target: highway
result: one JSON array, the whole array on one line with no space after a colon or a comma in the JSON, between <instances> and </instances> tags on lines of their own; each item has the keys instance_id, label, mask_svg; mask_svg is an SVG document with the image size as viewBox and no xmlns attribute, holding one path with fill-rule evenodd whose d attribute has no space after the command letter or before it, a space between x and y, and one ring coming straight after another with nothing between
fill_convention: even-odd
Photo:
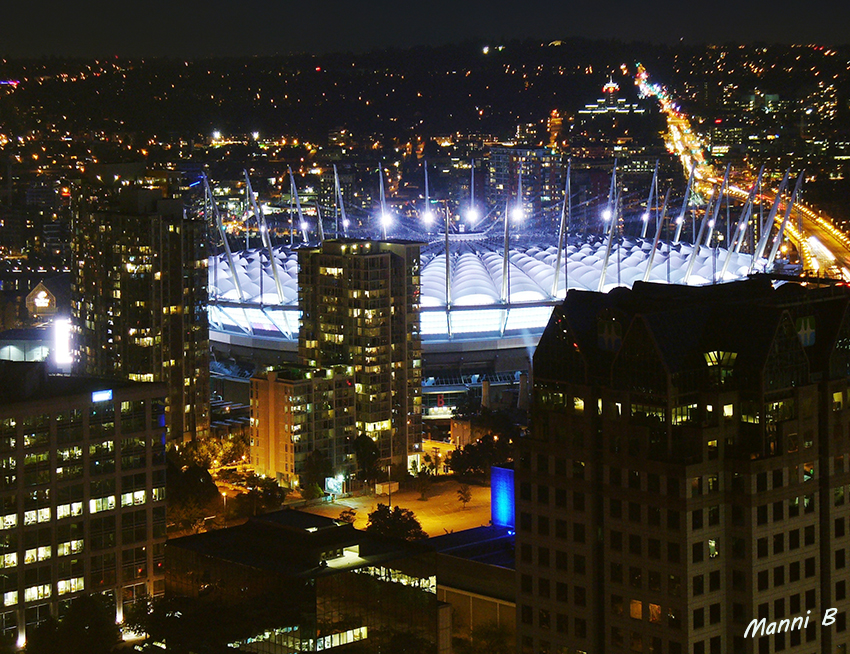
<instances>
[{"instance_id":1,"label":"highway","mask_svg":"<svg viewBox=\"0 0 850 654\"><path fill-rule=\"evenodd\" d=\"M850 282L850 238L835 226L829 218L817 210L798 201L794 205L791 216L786 226L786 235L799 251L805 273L840 277ZM680 159L686 178L694 165L695 190L705 198L709 195L712 187L720 184L722 176L705 158L706 145L692 129L688 117L660 84L650 82L646 70L639 63L635 82L642 96L656 98L667 121L666 146ZM756 177L750 170L738 174L738 183L728 185L728 195L745 202ZM771 191L765 190L757 201L764 203L766 211L774 201L776 190ZM785 193L774 221L778 229L786 210L785 201L791 194ZM797 228L798 221L802 228L802 234Z\"/></svg>"}]
</instances>

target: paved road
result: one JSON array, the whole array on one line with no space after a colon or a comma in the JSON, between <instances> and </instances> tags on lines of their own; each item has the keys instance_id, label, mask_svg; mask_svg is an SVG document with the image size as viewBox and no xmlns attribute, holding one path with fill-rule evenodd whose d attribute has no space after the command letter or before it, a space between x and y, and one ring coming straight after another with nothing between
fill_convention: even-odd
<instances>
[{"instance_id":1,"label":"paved road","mask_svg":"<svg viewBox=\"0 0 850 654\"><path fill-rule=\"evenodd\" d=\"M413 489L404 489L392 495L392 505L412 510L427 534L433 536L489 524L490 520L490 487L470 486L472 493L472 500L464 509L456 494L460 484L452 479L442 479L433 482L428 494L428 500L421 500L419 492ZM388 496L365 496L345 498L335 502L301 508L301 510L329 517L337 518L344 509L351 508L356 511L355 527L365 530L368 513L376 509L379 503L387 504Z\"/></svg>"}]
</instances>

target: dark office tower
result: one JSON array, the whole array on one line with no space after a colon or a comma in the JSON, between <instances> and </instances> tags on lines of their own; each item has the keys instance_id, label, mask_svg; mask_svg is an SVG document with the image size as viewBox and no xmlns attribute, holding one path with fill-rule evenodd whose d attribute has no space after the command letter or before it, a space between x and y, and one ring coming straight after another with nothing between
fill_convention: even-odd
<instances>
[{"instance_id":1,"label":"dark office tower","mask_svg":"<svg viewBox=\"0 0 850 654\"><path fill-rule=\"evenodd\" d=\"M206 245L204 221L186 218L181 200L166 198L162 190L129 188L119 194L111 193L103 199L82 203L74 216L72 306L72 319L76 370L83 374L132 380L164 382L168 386L167 411L168 438L177 442L206 436L209 428L209 388Z\"/></svg>"},{"instance_id":2,"label":"dark office tower","mask_svg":"<svg viewBox=\"0 0 850 654\"><path fill-rule=\"evenodd\" d=\"M62 618L69 601L86 594L106 597L113 607L116 622L120 622L136 601L164 594L164 551L166 535L164 385L46 374L44 364L0 361L0 544L0 633L22 647L37 625L50 617Z\"/></svg>"},{"instance_id":3,"label":"dark office tower","mask_svg":"<svg viewBox=\"0 0 850 654\"><path fill-rule=\"evenodd\" d=\"M850 638L847 628L848 485L848 365L850 361L850 293L845 289L816 289L790 285L774 290L766 279L692 289L637 283L632 290L618 289L606 295L573 291L555 311L534 357L534 398L531 433L520 442L517 464L518 635L520 652L663 652L667 654L702 654L845 651ZM835 624L821 626L823 614L835 608Z\"/></svg>"},{"instance_id":4,"label":"dark office tower","mask_svg":"<svg viewBox=\"0 0 850 654\"><path fill-rule=\"evenodd\" d=\"M516 206L516 196L519 186L519 175L522 170L522 187L523 191L522 206L525 216L538 220L542 218L552 219L560 210L563 197L563 187L561 155L557 150L547 147L493 146L490 150L489 176L487 190L487 203L503 213L505 207L505 202L509 202L512 208Z\"/></svg>"},{"instance_id":5,"label":"dark office tower","mask_svg":"<svg viewBox=\"0 0 850 654\"><path fill-rule=\"evenodd\" d=\"M314 367L330 368L338 365L352 366L355 386L356 431L371 437L379 446L382 457L389 461L392 442L392 463L406 467L406 456L421 439L421 349L419 304L420 282L420 243L405 241L383 241L327 240L319 247L299 250L299 303L302 313L299 341L299 356L304 364Z\"/></svg>"}]
</instances>

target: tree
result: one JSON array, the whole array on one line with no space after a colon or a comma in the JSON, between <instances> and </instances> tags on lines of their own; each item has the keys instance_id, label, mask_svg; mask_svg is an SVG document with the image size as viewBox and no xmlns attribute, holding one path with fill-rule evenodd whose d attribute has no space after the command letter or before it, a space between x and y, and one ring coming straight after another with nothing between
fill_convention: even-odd
<instances>
[{"instance_id":1,"label":"tree","mask_svg":"<svg viewBox=\"0 0 850 654\"><path fill-rule=\"evenodd\" d=\"M28 654L55 654L55 652L66 652L70 654L108 654L119 640L120 633L115 621L114 609L105 597L96 595L83 595L72 600L64 617L58 622L51 619L38 626L30 636L26 650Z\"/></svg>"},{"instance_id":2,"label":"tree","mask_svg":"<svg viewBox=\"0 0 850 654\"><path fill-rule=\"evenodd\" d=\"M302 486L301 493L302 498L306 500L311 500L320 498L324 496L324 492L318 484L314 483L306 486Z\"/></svg>"},{"instance_id":3,"label":"tree","mask_svg":"<svg viewBox=\"0 0 850 654\"><path fill-rule=\"evenodd\" d=\"M461 484L457 491L458 499L463 505L463 509L464 511L466 506L472 499L472 495L471 490L469 485L464 483L465 484Z\"/></svg>"},{"instance_id":4,"label":"tree","mask_svg":"<svg viewBox=\"0 0 850 654\"><path fill-rule=\"evenodd\" d=\"M370 437L365 434L360 434L354 441L353 445L358 467L358 475L362 481L367 482L376 480L380 475L380 471L378 467L378 462L380 459L380 452L375 442Z\"/></svg>"},{"instance_id":5,"label":"tree","mask_svg":"<svg viewBox=\"0 0 850 654\"><path fill-rule=\"evenodd\" d=\"M214 510L210 512L209 507L201 504L193 498L187 498L178 503L170 503L168 507L168 520L172 524L181 532L199 533L204 523L205 518L216 513Z\"/></svg>"},{"instance_id":6,"label":"tree","mask_svg":"<svg viewBox=\"0 0 850 654\"><path fill-rule=\"evenodd\" d=\"M303 488L313 485L317 485L324 490L325 479L333 475L333 471L332 464L320 450L314 450L305 458L304 471L301 477L300 482Z\"/></svg>"},{"instance_id":7,"label":"tree","mask_svg":"<svg viewBox=\"0 0 850 654\"><path fill-rule=\"evenodd\" d=\"M282 487L272 479L254 475L244 482L248 489L247 492L237 494L233 499L233 513L239 516L252 516L280 509L291 489Z\"/></svg>"},{"instance_id":8,"label":"tree","mask_svg":"<svg viewBox=\"0 0 850 654\"><path fill-rule=\"evenodd\" d=\"M424 539L429 536L422 530L421 525L413 512L408 509L403 509L396 505L391 511L389 506L379 503L377 509L369 514L366 531L380 535L412 541Z\"/></svg>"},{"instance_id":9,"label":"tree","mask_svg":"<svg viewBox=\"0 0 850 654\"><path fill-rule=\"evenodd\" d=\"M428 500L427 495L431 486L433 465L429 456L425 455L422 466L417 466L415 462L411 463L410 472L415 476L417 489L420 494L420 500Z\"/></svg>"},{"instance_id":10,"label":"tree","mask_svg":"<svg viewBox=\"0 0 850 654\"><path fill-rule=\"evenodd\" d=\"M461 450L456 450L451 454L450 467L456 474L478 474L489 475L489 471L492 466L507 463L512 459L512 450L511 439L503 437L493 433L488 433L473 443L468 444Z\"/></svg>"}]
</instances>

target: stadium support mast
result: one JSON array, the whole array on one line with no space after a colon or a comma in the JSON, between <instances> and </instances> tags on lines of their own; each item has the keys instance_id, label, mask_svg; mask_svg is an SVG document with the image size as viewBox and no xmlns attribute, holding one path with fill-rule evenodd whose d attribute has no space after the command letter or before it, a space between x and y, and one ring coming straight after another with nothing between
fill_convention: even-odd
<instances>
[{"instance_id":1,"label":"stadium support mast","mask_svg":"<svg viewBox=\"0 0 850 654\"><path fill-rule=\"evenodd\" d=\"M642 216L643 226L642 224L641 237L642 239L646 237L647 228L651 210L652 203L656 192L659 163L657 159L655 166L650 188L649 194L646 205L646 209Z\"/></svg>"},{"instance_id":2,"label":"stadium support mast","mask_svg":"<svg viewBox=\"0 0 850 654\"><path fill-rule=\"evenodd\" d=\"M474 215L475 197L474 193L475 191L475 182L474 178L475 170L475 162L473 157L471 161L470 193L470 205L469 209L470 213L470 219Z\"/></svg>"},{"instance_id":3,"label":"stadium support mast","mask_svg":"<svg viewBox=\"0 0 850 654\"><path fill-rule=\"evenodd\" d=\"M304 219L299 196L293 173L290 166L287 166L291 185L291 195L294 196L299 221L299 225L302 230L302 237L305 244L308 240L307 230L306 227L306 223Z\"/></svg>"},{"instance_id":4,"label":"stadium support mast","mask_svg":"<svg viewBox=\"0 0 850 654\"><path fill-rule=\"evenodd\" d=\"M615 218L616 186L616 181L617 159L615 158L610 182L608 199L606 208L603 217L604 221L608 224L604 225L603 235L609 234Z\"/></svg>"},{"instance_id":5,"label":"stadium support mast","mask_svg":"<svg viewBox=\"0 0 850 654\"><path fill-rule=\"evenodd\" d=\"M762 176L764 171L764 165L762 165L759 171L756 181L751 188L738 225L737 240L733 237L733 242L736 254L740 251L746 239L747 228L752 217L752 213L757 190L761 185Z\"/></svg>"},{"instance_id":6,"label":"stadium support mast","mask_svg":"<svg viewBox=\"0 0 850 654\"><path fill-rule=\"evenodd\" d=\"M216 226L221 236L226 256L237 292L241 302L245 303L245 298L234 262L232 253L216 202L212 194L207 175L205 173L203 176L206 195L209 199Z\"/></svg>"},{"instance_id":7,"label":"stadium support mast","mask_svg":"<svg viewBox=\"0 0 850 654\"><path fill-rule=\"evenodd\" d=\"M723 197L728 187L728 180L731 164L727 164L726 170L720 188L720 193L717 199L711 219L708 223L708 232L705 243L705 247L710 247L710 244L714 229L716 228Z\"/></svg>"},{"instance_id":8,"label":"stadium support mast","mask_svg":"<svg viewBox=\"0 0 850 654\"><path fill-rule=\"evenodd\" d=\"M246 182L246 191L250 199L250 202L256 217L261 238L261 242L266 247L278 297L278 304L282 304L284 300L283 292L277 269L276 261L272 247L269 231L263 214L252 188L247 170L244 171Z\"/></svg>"},{"instance_id":9,"label":"stadium support mast","mask_svg":"<svg viewBox=\"0 0 850 654\"><path fill-rule=\"evenodd\" d=\"M335 188L340 215L342 219L343 231L344 235L347 237L348 220L345 211L342 191L338 175L336 164L333 164L335 183ZM337 224L337 237L338 235L338 226Z\"/></svg>"},{"instance_id":10,"label":"stadium support mast","mask_svg":"<svg viewBox=\"0 0 850 654\"><path fill-rule=\"evenodd\" d=\"M571 159L568 159L568 165L565 188L565 195L562 207L555 267L555 272L551 294L554 299L556 297L559 278L562 255L562 246L563 244L564 258L568 260L567 253L567 246L565 242L565 238L568 233L571 220ZM568 265L568 261L565 267L565 295L567 291L568 281L566 269Z\"/></svg>"},{"instance_id":11,"label":"stadium support mast","mask_svg":"<svg viewBox=\"0 0 850 654\"><path fill-rule=\"evenodd\" d=\"M648 259L644 275L643 281L649 281L649 278L654 260L655 255L658 248L659 241L662 228L666 214L667 205L670 197L671 190L669 187L666 192L660 215L656 217L656 230L650 255Z\"/></svg>"},{"instance_id":12,"label":"stadium support mast","mask_svg":"<svg viewBox=\"0 0 850 654\"><path fill-rule=\"evenodd\" d=\"M509 289L508 275L509 263L509 224L510 208L509 201L506 200L504 227L504 249L502 275L501 302L506 303L508 299Z\"/></svg>"},{"instance_id":13,"label":"stadium support mast","mask_svg":"<svg viewBox=\"0 0 850 654\"><path fill-rule=\"evenodd\" d=\"M784 191L789 179L790 169L787 169L778 189L774 202L768 215L763 224L760 225L761 232L759 241L753 254L748 273L752 273L755 268L756 262L762 258L768 241L772 226L780 204L781 196Z\"/></svg>"},{"instance_id":14,"label":"stadium support mast","mask_svg":"<svg viewBox=\"0 0 850 654\"><path fill-rule=\"evenodd\" d=\"M425 189L425 210L426 212L430 211L430 193L428 173L427 160L423 160L424 181Z\"/></svg>"},{"instance_id":15,"label":"stadium support mast","mask_svg":"<svg viewBox=\"0 0 850 654\"><path fill-rule=\"evenodd\" d=\"M718 204L720 203L720 194L714 189L706 207L705 213L701 222L699 231L695 239L692 252L689 258L685 275L682 284L687 285L694 268L696 260L700 250L700 242L704 233L716 195Z\"/></svg>"},{"instance_id":16,"label":"stadium support mast","mask_svg":"<svg viewBox=\"0 0 850 654\"><path fill-rule=\"evenodd\" d=\"M382 162L380 162L378 169L379 179L381 211L380 221L381 227L382 240L387 241L387 227L388 215L386 209L386 202L384 184Z\"/></svg>"},{"instance_id":17,"label":"stadium support mast","mask_svg":"<svg viewBox=\"0 0 850 654\"><path fill-rule=\"evenodd\" d=\"M684 222L685 215L689 206L696 166L696 161L692 165L683 202L682 208L676 220L676 232L674 237L673 244L677 244L679 243Z\"/></svg>"},{"instance_id":18,"label":"stadium support mast","mask_svg":"<svg viewBox=\"0 0 850 654\"><path fill-rule=\"evenodd\" d=\"M804 177L804 171L801 171L796 181L794 189L786 205L786 210L778 233L777 234L766 263L765 270L769 270L772 267L779 248L784 235L785 230L795 202L799 194Z\"/></svg>"},{"instance_id":19,"label":"stadium support mast","mask_svg":"<svg viewBox=\"0 0 850 654\"><path fill-rule=\"evenodd\" d=\"M608 218L610 222L610 227L607 231L608 240L599 279L598 291L602 293L607 275L607 270L611 252L614 233L614 226L618 220L616 213L617 202L615 181L616 171L616 159L612 175L611 187L609 193L609 200L607 212Z\"/></svg>"},{"instance_id":20,"label":"stadium support mast","mask_svg":"<svg viewBox=\"0 0 850 654\"><path fill-rule=\"evenodd\" d=\"M448 207L445 210L445 267L446 289L446 308L447 312L450 310L452 302L451 287L451 263L450 259L449 216Z\"/></svg>"},{"instance_id":21,"label":"stadium support mast","mask_svg":"<svg viewBox=\"0 0 850 654\"><path fill-rule=\"evenodd\" d=\"M323 243L325 237L324 232L323 221L320 207L318 199L316 201L317 222L318 232L319 244Z\"/></svg>"}]
</instances>

